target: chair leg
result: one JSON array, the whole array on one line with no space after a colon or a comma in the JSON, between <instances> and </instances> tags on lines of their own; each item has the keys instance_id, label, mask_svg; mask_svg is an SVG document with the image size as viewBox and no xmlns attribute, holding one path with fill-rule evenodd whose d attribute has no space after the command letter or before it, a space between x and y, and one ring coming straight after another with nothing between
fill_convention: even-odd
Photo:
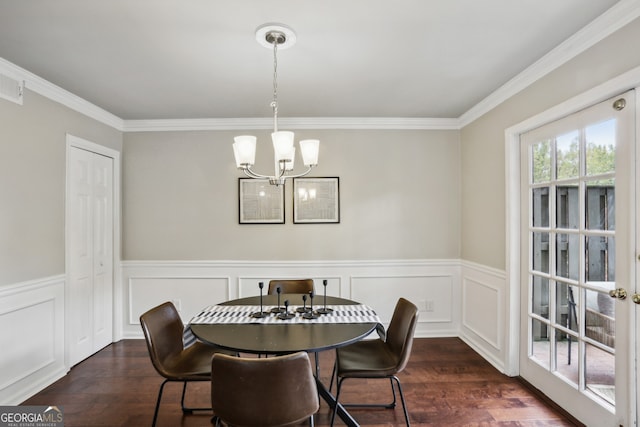
<instances>
[{"instance_id":1,"label":"chair leg","mask_svg":"<svg viewBox=\"0 0 640 427\"><path fill-rule=\"evenodd\" d=\"M315 366L315 374L318 379L320 376L319 356L319 354L318 352L314 352Z\"/></svg>"},{"instance_id":2,"label":"chair leg","mask_svg":"<svg viewBox=\"0 0 640 427\"><path fill-rule=\"evenodd\" d=\"M361 407L365 408L370 407L380 407L388 409L392 409L396 407L396 401L397 403L396 395L393 382L393 378L389 377L393 400L390 404L373 404L359 403L355 403L343 404L343 407Z\"/></svg>"},{"instance_id":3,"label":"chair leg","mask_svg":"<svg viewBox=\"0 0 640 427\"><path fill-rule=\"evenodd\" d=\"M152 423L152 427L155 427L156 423L162 396L163 392L163 389L168 380L165 379L162 383L160 387L154 412L153 420Z\"/></svg>"},{"instance_id":4,"label":"chair leg","mask_svg":"<svg viewBox=\"0 0 640 427\"><path fill-rule=\"evenodd\" d=\"M390 378L390 384L392 392L393 398L393 402L387 407L391 408L395 408L396 404L396 395L394 386L393 382L393 378Z\"/></svg>"},{"instance_id":5,"label":"chair leg","mask_svg":"<svg viewBox=\"0 0 640 427\"><path fill-rule=\"evenodd\" d=\"M337 360L334 364L334 366L332 372L331 380L330 381L329 392L331 392L335 376L336 376L337 366Z\"/></svg>"},{"instance_id":6,"label":"chair leg","mask_svg":"<svg viewBox=\"0 0 640 427\"><path fill-rule=\"evenodd\" d=\"M181 399L181 406L183 413L188 414L192 414L194 410L195 411L208 411L213 409L211 407L203 408L191 408L185 407L184 403L187 385L187 381L183 381L183 387Z\"/></svg>"},{"instance_id":7,"label":"chair leg","mask_svg":"<svg viewBox=\"0 0 640 427\"><path fill-rule=\"evenodd\" d=\"M341 389L342 381L346 378L340 378L338 377L336 381L337 385L336 395L335 399L335 403L332 414L330 426L333 427L335 419L337 413L339 398Z\"/></svg>"},{"instance_id":8,"label":"chair leg","mask_svg":"<svg viewBox=\"0 0 640 427\"><path fill-rule=\"evenodd\" d=\"M382 407L390 409L394 408L396 405L396 397L394 385L395 380L399 392L405 419L407 427L410 427L410 423L409 416L400 381L396 376L389 377L393 396L393 402L389 404L342 404L343 407ZM333 425L337 411L338 401L341 389L342 383L346 378L338 378L337 383L336 400L336 404L334 407L331 420L331 427Z\"/></svg>"},{"instance_id":9,"label":"chair leg","mask_svg":"<svg viewBox=\"0 0 640 427\"><path fill-rule=\"evenodd\" d=\"M397 385L400 396L404 414L406 422L407 427L411 427L410 426L409 416L404 397L403 392L400 381L399 380L396 376L392 376L392 381L395 380Z\"/></svg>"},{"instance_id":10,"label":"chair leg","mask_svg":"<svg viewBox=\"0 0 640 427\"><path fill-rule=\"evenodd\" d=\"M313 413L310 417L309 422L310 427L314 427L314 417Z\"/></svg>"}]
</instances>

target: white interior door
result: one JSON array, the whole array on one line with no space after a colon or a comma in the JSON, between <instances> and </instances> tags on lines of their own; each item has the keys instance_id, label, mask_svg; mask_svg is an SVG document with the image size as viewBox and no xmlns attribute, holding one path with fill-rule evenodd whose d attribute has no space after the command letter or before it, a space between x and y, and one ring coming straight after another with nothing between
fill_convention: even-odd
<instances>
[{"instance_id":1,"label":"white interior door","mask_svg":"<svg viewBox=\"0 0 640 427\"><path fill-rule=\"evenodd\" d=\"M635 391L636 383L635 358L636 340L633 304L621 295L635 288L635 185L635 94L631 91L577 113L524 134L521 139L521 320L520 375L589 426L632 426L635 420Z\"/></svg>"},{"instance_id":2,"label":"white interior door","mask_svg":"<svg viewBox=\"0 0 640 427\"><path fill-rule=\"evenodd\" d=\"M67 322L69 366L74 365L112 342L113 330L113 159L70 144L68 150L67 179L67 257L68 273L67 296Z\"/></svg>"}]
</instances>

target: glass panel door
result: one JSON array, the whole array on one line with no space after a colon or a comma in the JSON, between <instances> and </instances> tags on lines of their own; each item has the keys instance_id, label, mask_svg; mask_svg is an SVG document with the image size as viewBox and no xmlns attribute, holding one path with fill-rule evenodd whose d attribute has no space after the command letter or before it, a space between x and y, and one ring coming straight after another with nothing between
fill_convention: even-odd
<instances>
[{"instance_id":1,"label":"glass panel door","mask_svg":"<svg viewBox=\"0 0 640 427\"><path fill-rule=\"evenodd\" d=\"M631 283L633 272L632 232L632 205L625 196L631 195L633 120L633 91L522 135L521 139L522 175L522 304L521 347L521 375L572 413L571 407L577 407L590 421L599 420L595 425L614 425L625 419L629 403L629 347L626 337L631 324L629 304L617 297L616 289ZM626 100L626 108L613 108L613 101Z\"/></svg>"}]
</instances>

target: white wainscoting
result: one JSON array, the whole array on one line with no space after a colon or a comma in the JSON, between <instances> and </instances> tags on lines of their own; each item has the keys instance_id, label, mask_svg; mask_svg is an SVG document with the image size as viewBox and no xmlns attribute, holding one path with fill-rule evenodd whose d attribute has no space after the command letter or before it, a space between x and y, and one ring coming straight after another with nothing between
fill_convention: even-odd
<instances>
[{"instance_id":1,"label":"white wainscoting","mask_svg":"<svg viewBox=\"0 0 640 427\"><path fill-rule=\"evenodd\" d=\"M270 279L305 278L314 278L317 297L314 304L321 304L325 289L322 282L327 279L326 294L356 300L371 306L378 312L383 322L388 323L398 298L403 297L415 303L421 309L415 337L458 336L460 327L460 260L403 260L357 261L290 262L246 261L127 261L122 263L124 309L123 320L123 338L142 338L142 333L138 318L143 312L165 301L173 301L178 307L184 322L205 306L240 297L259 295L258 282L264 282L265 290Z\"/></svg>"},{"instance_id":2,"label":"white wainscoting","mask_svg":"<svg viewBox=\"0 0 640 427\"><path fill-rule=\"evenodd\" d=\"M463 261L461 277L462 309L460 337L476 351L503 373L505 372L506 348L505 342L507 330L506 325L506 272L470 262Z\"/></svg>"},{"instance_id":3,"label":"white wainscoting","mask_svg":"<svg viewBox=\"0 0 640 427\"><path fill-rule=\"evenodd\" d=\"M61 275L0 287L0 342L4 348L0 352L0 405L17 405L66 374L64 348L64 298L65 276Z\"/></svg>"},{"instance_id":4,"label":"white wainscoting","mask_svg":"<svg viewBox=\"0 0 640 427\"><path fill-rule=\"evenodd\" d=\"M122 338L143 338L138 318L146 310L165 301L173 301L178 307L185 322L202 307L235 298L259 294L258 282L268 283L271 278L314 278L319 304L325 291L323 280L327 281L326 294L360 301L373 307L387 326L397 299L404 296L420 308L416 337L458 336L503 373L507 349L506 276L503 271L456 259L441 260L324 261L320 262L174 261L128 261L122 263L122 289L114 295L122 295L121 300L114 300L114 313L121 312ZM0 355L0 405L16 405L65 375L64 316L65 275L0 287L0 341L5 346Z\"/></svg>"}]
</instances>

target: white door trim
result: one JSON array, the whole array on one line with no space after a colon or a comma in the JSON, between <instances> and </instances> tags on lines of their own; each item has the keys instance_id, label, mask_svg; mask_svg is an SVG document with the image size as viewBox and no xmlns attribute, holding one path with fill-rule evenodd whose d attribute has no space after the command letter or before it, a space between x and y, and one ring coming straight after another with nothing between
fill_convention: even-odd
<instances>
[{"instance_id":1,"label":"white door trim","mask_svg":"<svg viewBox=\"0 0 640 427\"><path fill-rule=\"evenodd\" d=\"M596 104L620 93L633 89L640 90L640 66L625 73L549 109L506 129L505 137L506 225L506 254L507 300L506 315L507 321L505 367L505 373L514 376L519 374L520 304L520 228L520 135L535 128L581 110L591 105ZM629 414L629 420L635 420L636 416L635 411L630 408L633 414ZM635 398L632 393L628 398L633 402ZM636 120L636 130L640 124Z\"/></svg>"},{"instance_id":2,"label":"white door trim","mask_svg":"<svg viewBox=\"0 0 640 427\"><path fill-rule=\"evenodd\" d=\"M66 134L66 168L68 169L70 147L82 149L113 159L113 284L113 342L122 339L122 322L121 249L121 240L120 173L120 152L70 134ZM66 226L70 219L68 170L65 171L65 265L66 283L70 282L70 248L68 243L70 239L70 228ZM70 370L69 361L69 326L65 320L65 368ZM65 312L68 308L69 296L65 295Z\"/></svg>"}]
</instances>

